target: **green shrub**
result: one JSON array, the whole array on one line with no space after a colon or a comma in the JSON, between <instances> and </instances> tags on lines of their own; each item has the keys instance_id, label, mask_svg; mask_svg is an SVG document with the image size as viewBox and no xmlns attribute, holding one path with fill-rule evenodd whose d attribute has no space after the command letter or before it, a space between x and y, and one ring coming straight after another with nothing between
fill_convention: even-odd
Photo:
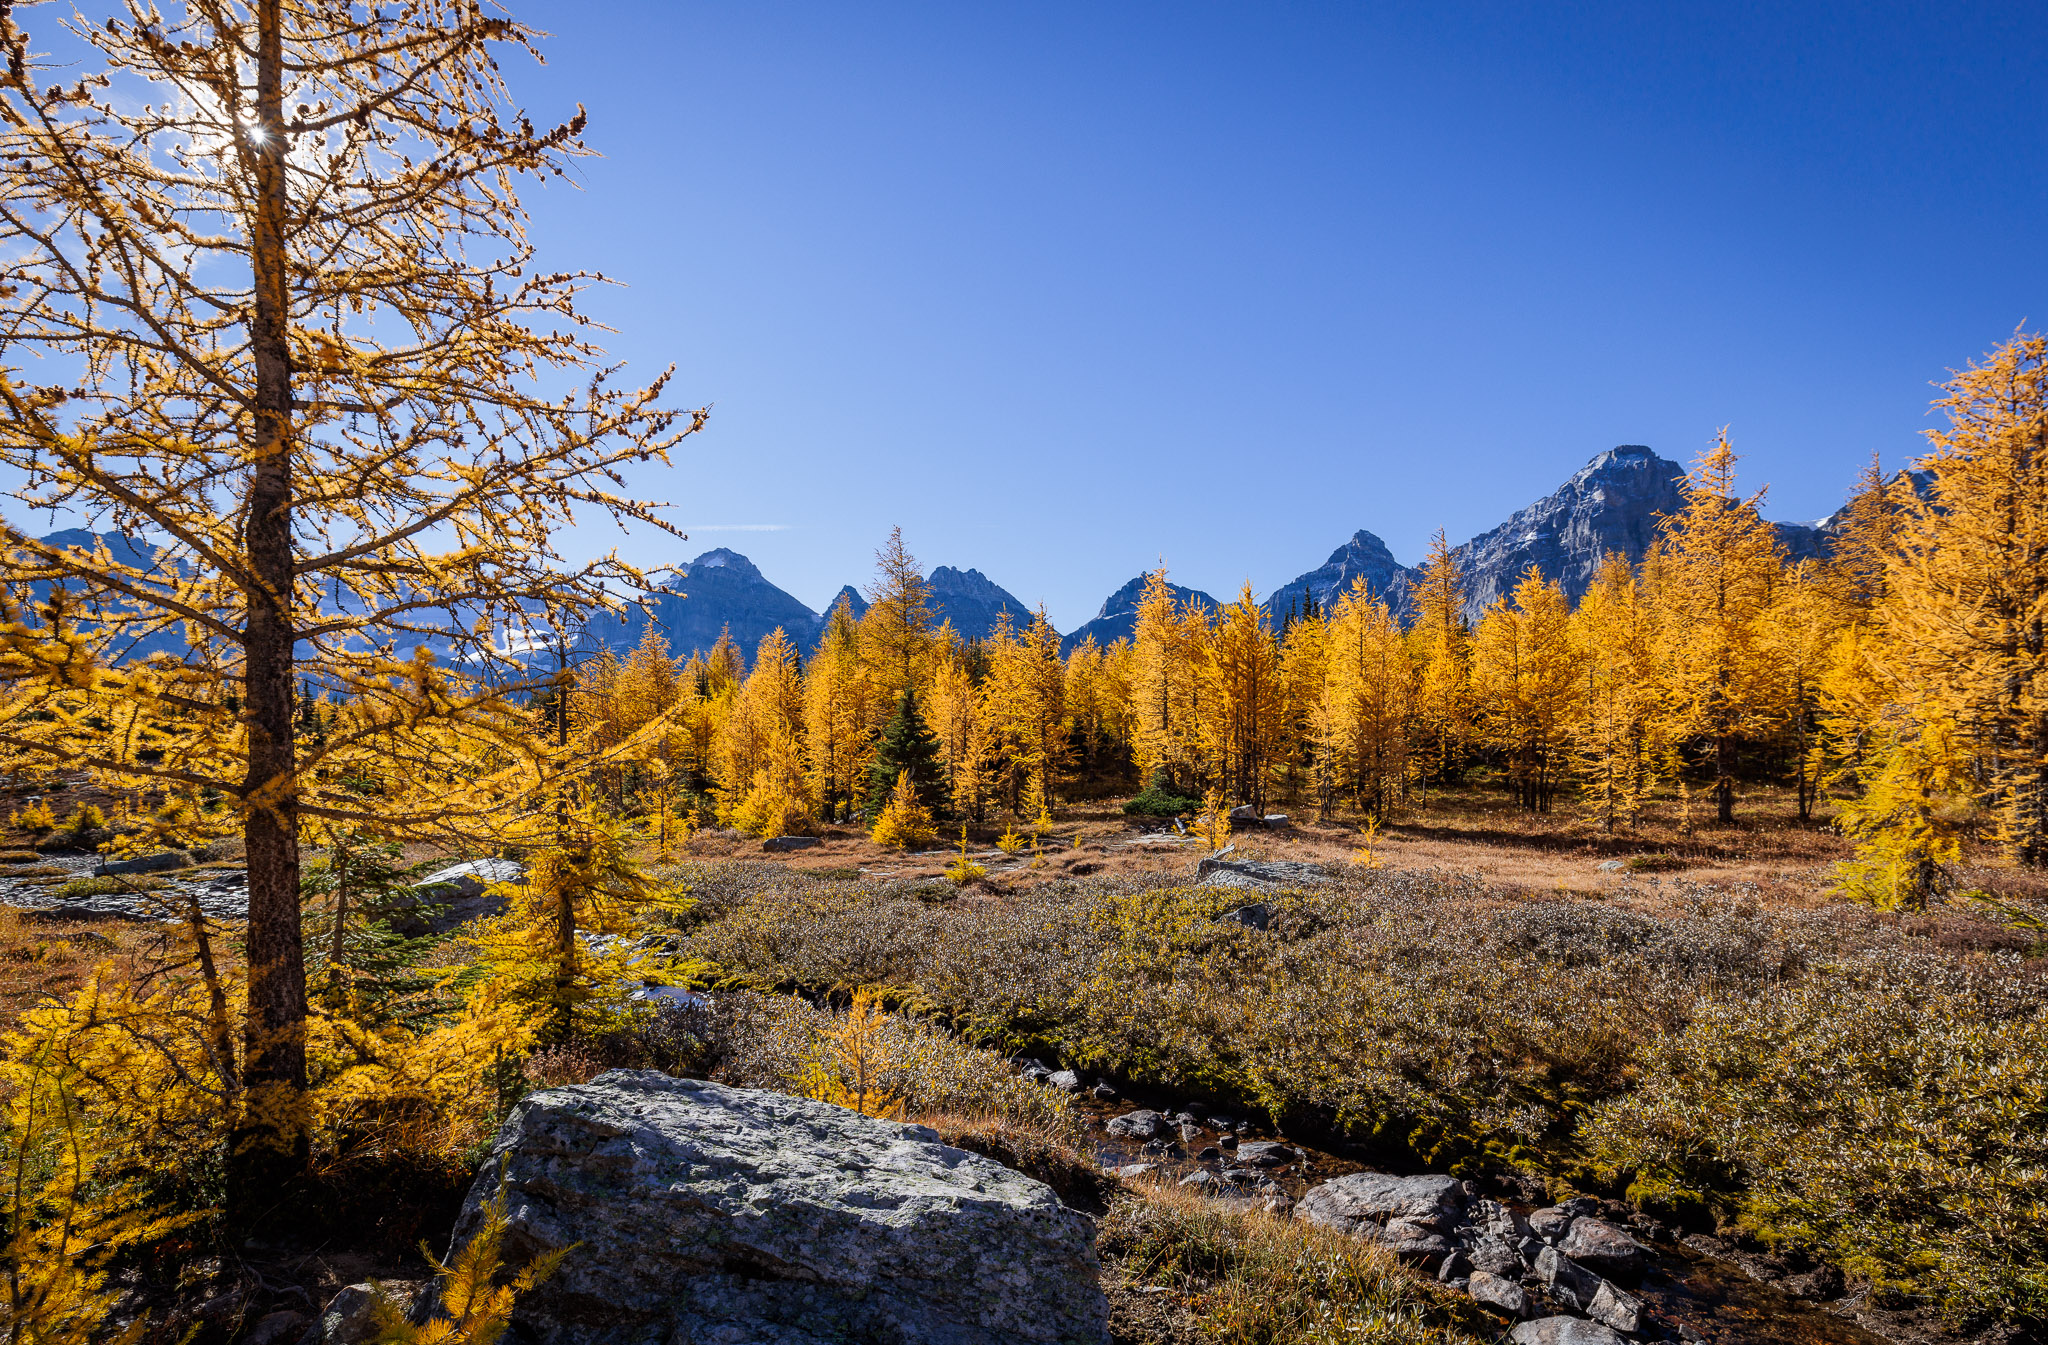
<instances>
[{"instance_id":1,"label":"green shrub","mask_svg":"<svg viewBox=\"0 0 2048 1345\"><path fill-rule=\"evenodd\" d=\"M94 896L157 891L171 886L168 880L147 875L108 875L79 877L49 889L49 895L57 900L65 901Z\"/></svg>"},{"instance_id":2,"label":"green shrub","mask_svg":"<svg viewBox=\"0 0 2048 1345\"><path fill-rule=\"evenodd\" d=\"M1125 803L1122 810L1125 815L1169 818L1199 812L1203 806L1203 800L1174 794L1163 772L1155 772L1143 790Z\"/></svg>"}]
</instances>

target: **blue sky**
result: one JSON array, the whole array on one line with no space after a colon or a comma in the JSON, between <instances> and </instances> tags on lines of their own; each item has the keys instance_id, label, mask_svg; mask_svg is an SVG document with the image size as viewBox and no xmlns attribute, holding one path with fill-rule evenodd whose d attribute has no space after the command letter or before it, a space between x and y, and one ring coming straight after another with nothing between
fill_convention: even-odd
<instances>
[{"instance_id":1,"label":"blue sky","mask_svg":"<svg viewBox=\"0 0 2048 1345\"><path fill-rule=\"evenodd\" d=\"M1640 442L1683 462L1729 425L1750 487L1769 481L1771 517L1809 519L1833 510L1870 451L1897 467L1918 451L1934 381L2048 312L2048 30L2038 6L1743 4L924 4L510 0L516 15L552 33L544 69L510 58L512 90L538 119L592 114L580 186L530 196L544 267L598 269L627 283L590 297L633 373L677 365L676 400L713 405L709 429L636 491L672 502L690 543L584 528L569 552L612 546L652 567L729 544L813 607L870 574L873 550L895 523L926 565L975 566L1071 630L1126 578L1164 557L1177 581L1219 593L1284 584L1363 527L1414 563L1437 527L1460 541L1549 490L1606 446Z\"/></svg>"},{"instance_id":2,"label":"blue sky","mask_svg":"<svg viewBox=\"0 0 2048 1345\"><path fill-rule=\"evenodd\" d=\"M512 71L524 102L551 114L583 100L593 117L582 191L535 200L536 236L556 263L598 266L631 286L594 300L636 370L675 361L681 398L714 404L710 427L649 491L676 502L681 523L776 525L780 531L694 533L690 547L730 544L811 605L867 574L874 545L895 522L926 565L976 566L1071 629L1128 576L1163 555L1178 580L1214 591L1284 583L1363 526L1412 563L1438 526L1459 541L1553 487L1601 448L1629 441L1687 461L1727 423L1751 485L1770 482L1773 517L1827 514L1871 450L1898 466L1917 450L1934 381L2048 310L2048 119L2040 116L2048 43L2032 6L1612 5L672 4L521 4L518 13L554 33L545 71ZM673 558L673 544L632 539L624 550L648 562Z\"/></svg>"}]
</instances>

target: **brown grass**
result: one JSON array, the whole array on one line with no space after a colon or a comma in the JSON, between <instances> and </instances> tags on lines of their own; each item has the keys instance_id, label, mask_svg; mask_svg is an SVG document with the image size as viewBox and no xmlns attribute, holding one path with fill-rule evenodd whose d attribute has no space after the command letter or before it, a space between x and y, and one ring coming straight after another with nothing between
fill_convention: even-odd
<instances>
[{"instance_id":1,"label":"brown grass","mask_svg":"<svg viewBox=\"0 0 2048 1345\"><path fill-rule=\"evenodd\" d=\"M1738 795L1735 824L1714 823L1710 804L1696 797L1687 811L1675 796L1654 799L1632 832L1607 836L1569 799L1547 814L1524 813L1505 792L1478 785L1430 791L1383 826L1375 853L1383 865L1416 870L1445 869L1479 876L1496 889L1599 895L1681 881L1755 884L1767 895L1803 903L1825 892L1833 865L1849 855L1851 846L1822 820L1801 824L1791 792L1774 786L1751 786ZM1003 856L994 846L1004 827L996 822L968 828L969 852L991 872L983 887L998 894L1052 879L1087 875L1179 877L1190 874L1207 847L1195 839L1173 842L1170 825L1124 817L1118 800L1092 800L1061 807L1038 855ZM765 853L759 840L709 832L691 838L690 857L762 859L839 878L857 871L881 878L938 879L958 850L958 825L953 823L948 847L909 854L876 846L855 826L829 827L816 847L780 855ZM1285 829L1241 829L1232 836L1239 856L1348 866L1361 851L1361 818L1346 816L1316 822L1307 808L1281 800L1267 806L1294 819ZM1633 870L1602 870L1602 861L1633 861Z\"/></svg>"},{"instance_id":2,"label":"brown grass","mask_svg":"<svg viewBox=\"0 0 2048 1345\"><path fill-rule=\"evenodd\" d=\"M136 975L149 943L161 933L154 927L123 921L47 920L23 911L0 907L0 1019L11 1026L24 1010L45 999L61 997L76 991L97 964L111 961L119 974Z\"/></svg>"}]
</instances>

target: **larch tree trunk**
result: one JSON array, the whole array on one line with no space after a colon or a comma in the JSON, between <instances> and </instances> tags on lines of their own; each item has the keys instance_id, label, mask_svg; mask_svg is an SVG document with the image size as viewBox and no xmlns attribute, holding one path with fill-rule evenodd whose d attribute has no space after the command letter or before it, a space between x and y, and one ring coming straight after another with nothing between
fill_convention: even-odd
<instances>
[{"instance_id":1,"label":"larch tree trunk","mask_svg":"<svg viewBox=\"0 0 2048 1345\"><path fill-rule=\"evenodd\" d=\"M235 1185L248 1199L268 1199L277 1174L302 1165L307 1149L303 1097L307 1080L305 1038L307 1003L302 944L296 767L293 595L294 569L288 266L281 0L262 0L258 7L257 93L255 115L240 150L251 169L258 196L250 245L254 301L249 333L256 379L244 528L246 619L244 720L250 744L244 783L249 904L247 931L248 997L244 1031L246 1103L233 1158Z\"/></svg>"}]
</instances>

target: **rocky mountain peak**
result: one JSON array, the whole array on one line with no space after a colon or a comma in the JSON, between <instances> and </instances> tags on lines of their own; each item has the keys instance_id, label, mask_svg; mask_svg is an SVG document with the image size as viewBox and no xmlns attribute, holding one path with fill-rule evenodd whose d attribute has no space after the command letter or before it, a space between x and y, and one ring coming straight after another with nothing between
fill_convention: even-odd
<instances>
[{"instance_id":1,"label":"rocky mountain peak","mask_svg":"<svg viewBox=\"0 0 2048 1345\"><path fill-rule=\"evenodd\" d=\"M1069 652L1091 636L1098 645L1105 646L1117 640L1130 638L1135 630L1137 608L1150 576L1142 572L1113 592L1105 601L1095 618L1063 638L1062 654ZM1172 584L1170 580L1167 586L1177 602L1183 604L1193 601L1211 612L1223 605L1207 593Z\"/></svg>"},{"instance_id":2,"label":"rocky mountain peak","mask_svg":"<svg viewBox=\"0 0 2048 1345\"><path fill-rule=\"evenodd\" d=\"M763 580L762 574L749 558L724 546L703 553L685 567L686 574L697 575L709 570L725 570L733 577L754 580Z\"/></svg>"},{"instance_id":3,"label":"rocky mountain peak","mask_svg":"<svg viewBox=\"0 0 2048 1345\"><path fill-rule=\"evenodd\" d=\"M1020 630L1029 625L1032 615L1021 601L975 569L960 570L949 566L939 566L928 577L932 595L931 606L935 619L948 621L959 635L967 639L984 639L994 632L1002 616L1007 614L1013 627Z\"/></svg>"},{"instance_id":4,"label":"rocky mountain peak","mask_svg":"<svg viewBox=\"0 0 2048 1345\"><path fill-rule=\"evenodd\" d=\"M1267 611L1277 617L1306 607L1305 599L1312 598L1317 607L1325 607L1350 591L1356 579L1364 578L1373 594L1398 609L1404 605L1410 582L1409 572L1396 560L1383 541L1372 533L1361 529L1331 554L1324 565L1277 589L1266 602Z\"/></svg>"},{"instance_id":5,"label":"rocky mountain peak","mask_svg":"<svg viewBox=\"0 0 2048 1345\"><path fill-rule=\"evenodd\" d=\"M1682 509L1685 468L1642 445L1621 445L1596 455L1557 490L1510 516L1506 521L1455 549L1465 573L1468 615L1475 616L1516 585L1532 563L1546 578L1557 579L1573 601L1585 592L1604 557L1611 551L1638 560L1655 541L1660 515Z\"/></svg>"}]
</instances>

